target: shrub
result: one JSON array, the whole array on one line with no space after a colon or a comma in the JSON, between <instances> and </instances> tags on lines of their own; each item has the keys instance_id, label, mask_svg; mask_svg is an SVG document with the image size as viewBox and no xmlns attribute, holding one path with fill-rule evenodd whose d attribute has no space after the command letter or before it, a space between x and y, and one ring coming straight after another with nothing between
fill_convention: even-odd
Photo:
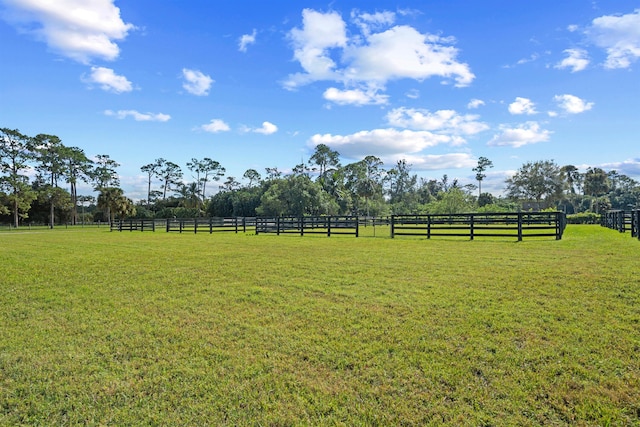
<instances>
[{"instance_id":1,"label":"shrub","mask_svg":"<svg viewBox=\"0 0 640 427\"><path fill-rule=\"evenodd\" d=\"M600 215L592 212L584 212L582 213L567 215L567 223L572 224L600 224Z\"/></svg>"}]
</instances>

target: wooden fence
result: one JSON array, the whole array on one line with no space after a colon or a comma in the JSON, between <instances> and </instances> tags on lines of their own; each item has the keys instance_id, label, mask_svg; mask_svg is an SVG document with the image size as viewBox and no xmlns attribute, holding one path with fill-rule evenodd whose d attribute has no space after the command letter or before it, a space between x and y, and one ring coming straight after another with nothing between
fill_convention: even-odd
<instances>
[{"instance_id":1,"label":"wooden fence","mask_svg":"<svg viewBox=\"0 0 640 427\"><path fill-rule=\"evenodd\" d=\"M200 232L207 232L211 233L218 232L233 232L238 233L239 231L246 232L248 226L255 226L255 218L236 217L232 218L210 217L212 218L170 219L155 220L141 219L131 219L114 221L111 225L111 231L154 231L157 229L164 229L168 232L191 232L195 233Z\"/></svg>"},{"instance_id":2,"label":"wooden fence","mask_svg":"<svg viewBox=\"0 0 640 427\"><path fill-rule=\"evenodd\" d=\"M155 231L156 225L157 220L149 219L131 219L127 220L119 220L113 221L110 225L110 231Z\"/></svg>"},{"instance_id":3,"label":"wooden fence","mask_svg":"<svg viewBox=\"0 0 640 427\"><path fill-rule=\"evenodd\" d=\"M475 213L444 215L395 215L391 217L391 237L400 236L420 236L428 238L439 236L467 237L472 240L477 237L491 237L514 238L521 242L523 238L538 237L553 237L557 240L561 240L566 224L566 215L561 212L520 212L516 213Z\"/></svg>"},{"instance_id":4,"label":"wooden fence","mask_svg":"<svg viewBox=\"0 0 640 427\"><path fill-rule=\"evenodd\" d=\"M601 215L601 226L613 229L623 233L627 231L631 231L631 236L640 239L640 209L628 211L618 210L611 210Z\"/></svg>"},{"instance_id":5,"label":"wooden fence","mask_svg":"<svg viewBox=\"0 0 640 427\"><path fill-rule=\"evenodd\" d=\"M256 234L265 233L274 233L278 235L290 233L299 234L303 236L306 234L321 234L329 236L341 234L342 235L353 235L358 238L359 232L359 222L357 216L308 216L306 217L294 217L256 218L255 230Z\"/></svg>"},{"instance_id":6,"label":"wooden fence","mask_svg":"<svg viewBox=\"0 0 640 427\"><path fill-rule=\"evenodd\" d=\"M204 218L150 220L137 219L114 221L111 225L111 231L154 231L161 228L169 232L209 232L244 232L255 230L255 234L272 233L278 235L282 234L317 235L350 235L358 237L361 225L389 225L391 237L402 236L420 236L428 238L439 236L467 237L472 240L477 237L492 237L515 238L519 241L532 237L554 237L561 240L566 224L566 216L560 212L521 212L519 213L475 213L444 215L396 215L382 219L363 219L356 216L322 216L253 218L245 217L236 217L224 218L218 217ZM637 235L637 221L635 231Z\"/></svg>"}]
</instances>

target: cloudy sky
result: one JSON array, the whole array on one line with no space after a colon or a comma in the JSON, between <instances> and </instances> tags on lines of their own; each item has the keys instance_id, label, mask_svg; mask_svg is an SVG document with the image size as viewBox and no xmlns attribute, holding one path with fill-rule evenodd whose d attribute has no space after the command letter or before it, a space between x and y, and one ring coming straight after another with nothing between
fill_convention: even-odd
<instances>
[{"instance_id":1,"label":"cloudy sky","mask_svg":"<svg viewBox=\"0 0 640 427\"><path fill-rule=\"evenodd\" d=\"M317 144L326 144L341 153L343 165L375 154L389 167L404 158L422 178L440 178L444 173L465 183L472 182L478 157L485 156L494 161L483 188L500 194L505 178L526 161L554 160L560 165L597 166L640 178L640 1L601 0L451 1L384 0L280 1L271 2L244 0L234 2L154 0L0 0L0 127L16 128L30 136L42 133L59 135L65 145L83 148L89 157L105 153L121 164L119 171L123 188L133 199L146 197L146 178L139 168L161 157L183 166L186 182L192 179L185 164L194 157L218 160L238 181L249 167L263 173L267 166L286 171L309 158Z\"/></svg>"}]
</instances>

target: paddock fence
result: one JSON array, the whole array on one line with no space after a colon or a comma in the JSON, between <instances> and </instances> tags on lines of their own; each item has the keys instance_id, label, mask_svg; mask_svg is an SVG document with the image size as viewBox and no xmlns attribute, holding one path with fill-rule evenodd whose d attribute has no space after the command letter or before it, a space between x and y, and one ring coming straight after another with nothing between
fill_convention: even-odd
<instances>
[{"instance_id":1,"label":"paddock fence","mask_svg":"<svg viewBox=\"0 0 640 427\"><path fill-rule=\"evenodd\" d=\"M557 240L561 239L567 223L565 214L561 212L518 212L516 213L480 213L425 215L395 215L391 217L391 237L402 236L419 236L429 238L442 236L455 237L466 237L473 241L476 237L487 237L516 238L519 242L525 238L542 237L553 237Z\"/></svg>"},{"instance_id":2,"label":"paddock fence","mask_svg":"<svg viewBox=\"0 0 640 427\"><path fill-rule=\"evenodd\" d=\"M111 225L111 231L156 231L156 229L179 233L188 232L194 233L203 232L213 233L218 232L246 232L248 227L255 227L255 218L243 217L232 217L228 218L216 217L211 218L167 219L135 219L115 220Z\"/></svg>"},{"instance_id":3,"label":"paddock fence","mask_svg":"<svg viewBox=\"0 0 640 427\"><path fill-rule=\"evenodd\" d=\"M423 237L429 239L433 237L465 237L473 240L480 237L515 238L519 241L535 237L552 237L560 241L567 223L566 216L563 212L519 212L515 213L482 213L410 215L394 215L387 217L330 216L278 217L227 217L164 219L149 220L133 219L114 221L111 225L111 231L152 231L161 230L178 233L255 232L255 234L270 234L325 235L329 237L333 235L344 235L357 237L361 236L361 227L373 227L373 237L375 237L375 227L381 227L385 236L389 236L386 230L390 229L390 237L407 236ZM637 235L637 221L634 229ZM370 236L371 232L366 232L365 236Z\"/></svg>"},{"instance_id":4,"label":"paddock fence","mask_svg":"<svg viewBox=\"0 0 640 427\"><path fill-rule=\"evenodd\" d=\"M257 234L274 233L278 235L283 234L298 234L302 236L312 234L319 234L328 236L335 235L352 235L358 238L360 222L357 216L307 216L303 217L280 217L264 218L260 217L256 218L255 233Z\"/></svg>"},{"instance_id":5,"label":"paddock fence","mask_svg":"<svg viewBox=\"0 0 640 427\"><path fill-rule=\"evenodd\" d=\"M601 215L601 226L616 230L623 233L630 231L632 237L638 238L640 241L640 209L627 211L619 210L611 210Z\"/></svg>"}]
</instances>

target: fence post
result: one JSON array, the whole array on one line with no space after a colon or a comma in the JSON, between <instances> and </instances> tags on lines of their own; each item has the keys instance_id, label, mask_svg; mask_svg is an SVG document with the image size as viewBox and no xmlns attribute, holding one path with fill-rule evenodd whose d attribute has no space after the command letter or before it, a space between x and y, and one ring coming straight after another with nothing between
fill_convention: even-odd
<instances>
[{"instance_id":1,"label":"fence post","mask_svg":"<svg viewBox=\"0 0 640 427\"><path fill-rule=\"evenodd\" d=\"M470 214L469 218L470 226L470 240L474 241L474 214Z\"/></svg>"},{"instance_id":2,"label":"fence post","mask_svg":"<svg viewBox=\"0 0 640 427\"><path fill-rule=\"evenodd\" d=\"M518 241L522 241L523 237L522 230L523 217L523 213L522 212L518 212L517 214L518 222Z\"/></svg>"},{"instance_id":3,"label":"fence post","mask_svg":"<svg viewBox=\"0 0 640 427\"><path fill-rule=\"evenodd\" d=\"M395 236L395 215L391 215L391 238L394 238Z\"/></svg>"},{"instance_id":4,"label":"fence post","mask_svg":"<svg viewBox=\"0 0 640 427\"><path fill-rule=\"evenodd\" d=\"M327 236L330 237L331 235L331 216L328 216L327 221Z\"/></svg>"},{"instance_id":5,"label":"fence post","mask_svg":"<svg viewBox=\"0 0 640 427\"><path fill-rule=\"evenodd\" d=\"M359 237L359 217L357 216L355 217L356 225L356 231L355 236L356 238ZM374 220L374 224L373 222L374 232L374 237L375 235L375 217Z\"/></svg>"},{"instance_id":6,"label":"fence post","mask_svg":"<svg viewBox=\"0 0 640 427\"><path fill-rule=\"evenodd\" d=\"M431 235L431 215L427 215L427 239L430 239Z\"/></svg>"},{"instance_id":7,"label":"fence post","mask_svg":"<svg viewBox=\"0 0 640 427\"><path fill-rule=\"evenodd\" d=\"M277 234L279 237L280 231L280 217L279 215L276 219Z\"/></svg>"}]
</instances>

